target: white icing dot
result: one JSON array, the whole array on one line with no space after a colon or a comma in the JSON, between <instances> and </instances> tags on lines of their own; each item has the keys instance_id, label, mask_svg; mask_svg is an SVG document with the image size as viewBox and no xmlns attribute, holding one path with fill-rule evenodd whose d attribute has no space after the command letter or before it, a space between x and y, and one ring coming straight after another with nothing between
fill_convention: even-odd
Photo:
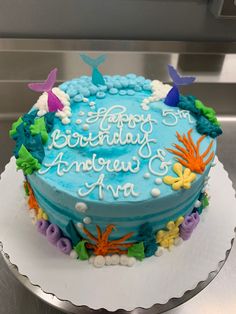
<instances>
[{"instance_id":1,"label":"white icing dot","mask_svg":"<svg viewBox=\"0 0 236 314\"><path fill-rule=\"evenodd\" d=\"M89 217L85 217L83 220L84 223L86 224L90 224L91 222L91 218Z\"/></svg>"},{"instance_id":2,"label":"white icing dot","mask_svg":"<svg viewBox=\"0 0 236 314\"><path fill-rule=\"evenodd\" d=\"M126 255L121 255L120 258L120 264L124 266L127 266L128 264L128 256Z\"/></svg>"},{"instance_id":3,"label":"white icing dot","mask_svg":"<svg viewBox=\"0 0 236 314\"><path fill-rule=\"evenodd\" d=\"M105 264L105 260L104 256L100 255L99 255L95 257L93 263L94 266L98 268L100 268L104 266Z\"/></svg>"},{"instance_id":4,"label":"white icing dot","mask_svg":"<svg viewBox=\"0 0 236 314\"><path fill-rule=\"evenodd\" d=\"M89 259L89 261L88 259L89 264L93 264L95 257L93 254Z\"/></svg>"},{"instance_id":5,"label":"white icing dot","mask_svg":"<svg viewBox=\"0 0 236 314\"><path fill-rule=\"evenodd\" d=\"M94 110L95 108L95 106L91 106L90 108Z\"/></svg>"},{"instance_id":6,"label":"white icing dot","mask_svg":"<svg viewBox=\"0 0 236 314\"><path fill-rule=\"evenodd\" d=\"M70 253L70 257L74 259L77 259L78 257L78 255L76 251L74 250L73 249Z\"/></svg>"},{"instance_id":7,"label":"white icing dot","mask_svg":"<svg viewBox=\"0 0 236 314\"><path fill-rule=\"evenodd\" d=\"M207 186L203 187L202 191L200 192L205 193L207 192L207 187L205 187Z\"/></svg>"},{"instance_id":8,"label":"white icing dot","mask_svg":"<svg viewBox=\"0 0 236 314\"><path fill-rule=\"evenodd\" d=\"M69 124L70 123L70 119L66 117L62 119L62 123L65 124Z\"/></svg>"},{"instance_id":9,"label":"white icing dot","mask_svg":"<svg viewBox=\"0 0 236 314\"><path fill-rule=\"evenodd\" d=\"M89 113L86 115L91 116L93 115L93 112L89 111L91 112L87 112Z\"/></svg>"},{"instance_id":10,"label":"white icing dot","mask_svg":"<svg viewBox=\"0 0 236 314\"><path fill-rule=\"evenodd\" d=\"M160 257L162 254L163 256L164 250L164 248L160 247L159 246L155 253L155 256Z\"/></svg>"},{"instance_id":11,"label":"white icing dot","mask_svg":"<svg viewBox=\"0 0 236 314\"><path fill-rule=\"evenodd\" d=\"M69 135L70 133L71 135L71 130L66 130L65 133Z\"/></svg>"},{"instance_id":12,"label":"white icing dot","mask_svg":"<svg viewBox=\"0 0 236 314\"><path fill-rule=\"evenodd\" d=\"M146 105L143 105L142 108L144 111L148 111L150 107Z\"/></svg>"},{"instance_id":13,"label":"white icing dot","mask_svg":"<svg viewBox=\"0 0 236 314\"><path fill-rule=\"evenodd\" d=\"M82 128L83 128L83 130L87 131L89 129L89 125L88 124L84 124Z\"/></svg>"},{"instance_id":14,"label":"white icing dot","mask_svg":"<svg viewBox=\"0 0 236 314\"><path fill-rule=\"evenodd\" d=\"M76 124L80 124L82 121L81 119L77 119L76 122Z\"/></svg>"},{"instance_id":15,"label":"white icing dot","mask_svg":"<svg viewBox=\"0 0 236 314\"><path fill-rule=\"evenodd\" d=\"M88 207L87 207L86 203L82 202L77 202L75 206L75 209L80 212L85 212L86 211Z\"/></svg>"},{"instance_id":16,"label":"white icing dot","mask_svg":"<svg viewBox=\"0 0 236 314\"><path fill-rule=\"evenodd\" d=\"M150 177L150 172L149 174L148 172L143 175L143 176L145 179L149 179Z\"/></svg>"},{"instance_id":17,"label":"white icing dot","mask_svg":"<svg viewBox=\"0 0 236 314\"><path fill-rule=\"evenodd\" d=\"M159 185L162 184L162 179L160 178L156 178L155 180L155 184Z\"/></svg>"},{"instance_id":18,"label":"white icing dot","mask_svg":"<svg viewBox=\"0 0 236 314\"><path fill-rule=\"evenodd\" d=\"M183 243L183 239L180 237L179 237L174 240L174 244L175 246L179 246Z\"/></svg>"},{"instance_id":19,"label":"white icing dot","mask_svg":"<svg viewBox=\"0 0 236 314\"><path fill-rule=\"evenodd\" d=\"M81 100L85 103L89 101L89 99L84 97L84 98Z\"/></svg>"},{"instance_id":20,"label":"white icing dot","mask_svg":"<svg viewBox=\"0 0 236 314\"><path fill-rule=\"evenodd\" d=\"M59 110L56 114L56 116L63 118L66 118L67 116L66 112L60 111Z\"/></svg>"},{"instance_id":21,"label":"white icing dot","mask_svg":"<svg viewBox=\"0 0 236 314\"><path fill-rule=\"evenodd\" d=\"M31 209L30 208L29 213L30 218L34 218L36 216L35 209Z\"/></svg>"},{"instance_id":22,"label":"white icing dot","mask_svg":"<svg viewBox=\"0 0 236 314\"><path fill-rule=\"evenodd\" d=\"M111 256L111 261L112 265L118 265L120 260L120 258L118 254L115 254Z\"/></svg>"},{"instance_id":23,"label":"white icing dot","mask_svg":"<svg viewBox=\"0 0 236 314\"><path fill-rule=\"evenodd\" d=\"M199 208L201 205L201 201L197 200L194 205L194 207Z\"/></svg>"},{"instance_id":24,"label":"white icing dot","mask_svg":"<svg viewBox=\"0 0 236 314\"><path fill-rule=\"evenodd\" d=\"M148 102L150 101L146 98L145 98L142 103L142 105L150 103Z\"/></svg>"},{"instance_id":25,"label":"white icing dot","mask_svg":"<svg viewBox=\"0 0 236 314\"><path fill-rule=\"evenodd\" d=\"M76 224L79 229L83 229L83 223L79 222Z\"/></svg>"},{"instance_id":26,"label":"white icing dot","mask_svg":"<svg viewBox=\"0 0 236 314\"><path fill-rule=\"evenodd\" d=\"M96 103L92 101L88 104L91 106L94 106L95 104Z\"/></svg>"},{"instance_id":27,"label":"white icing dot","mask_svg":"<svg viewBox=\"0 0 236 314\"><path fill-rule=\"evenodd\" d=\"M109 266L113 263L112 262L111 256L107 255L106 257L105 255L105 263L108 267Z\"/></svg>"},{"instance_id":28,"label":"white icing dot","mask_svg":"<svg viewBox=\"0 0 236 314\"><path fill-rule=\"evenodd\" d=\"M81 111L79 112L79 116L84 116L85 112Z\"/></svg>"},{"instance_id":29,"label":"white icing dot","mask_svg":"<svg viewBox=\"0 0 236 314\"><path fill-rule=\"evenodd\" d=\"M153 188L151 191L151 195L154 197L158 197L160 194L160 190L157 188Z\"/></svg>"},{"instance_id":30,"label":"white icing dot","mask_svg":"<svg viewBox=\"0 0 236 314\"><path fill-rule=\"evenodd\" d=\"M131 267L136 263L136 259L134 257L130 257L128 258L128 262L127 266Z\"/></svg>"},{"instance_id":31,"label":"white icing dot","mask_svg":"<svg viewBox=\"0 0 236 314\"><path fill-rule=\"evenodd\" d=\"M41 116L40 117L45 115L47 112L46 110L40 110L37 112L37 116Z\"/></svg>"}]
</instances>

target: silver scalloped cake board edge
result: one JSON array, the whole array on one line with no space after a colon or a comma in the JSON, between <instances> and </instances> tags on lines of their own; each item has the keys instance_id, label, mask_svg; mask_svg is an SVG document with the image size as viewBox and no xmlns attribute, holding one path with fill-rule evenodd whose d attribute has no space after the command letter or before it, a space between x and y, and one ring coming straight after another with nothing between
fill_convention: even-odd
<instances>
[{"instance_id":1,"label":"silver scalloped cake board edge","mask_svg":"<svg viewBox=\"0 0 236 314\"><path fill-rule=\"evenodd\" d=\"M113 310L109 310L104 307L93 309L88 306L84 304L78 305L69 300L58 297L54 294L41 288L41 286L37 284L32 282L28 276L20 272L18 266L11 261L11 257L8 253L4 251L4 243L0 242L0 251L4 257L7 261L6 262L10 268L12 267L16 270L12 272L19 280L19 276L26 279L29 283L24 285L31 291L30 286L38 288L43 293L39 297L48 303L52 305L57 308L63 309L63 308L55 304L49 300L45 300L43 294L52 296L52 297L57 299L60 302L65 302L77 309L82 310L83 307L88 309L97 311L104 310L111 312L115 312L121 310L127 312L131 312L138 309L145 310L150 309L156 306L166 306L167 304L177 300L179 300L178 304L174 305L174 306L167 309L165 311L178 306L188 301L191 297L184 300L184 298L188 293L192 292L199 287L202 283L206 283L203 288L204 289L217 275L224 265L229 255L232 248L234 242L235 236L229 240L229 248L225 252L224 258L217 262L217 264L214 270L210 271L205 278L198 281L194 287L183 292L183 294L178 296L174 296L165 302L161 303L156 303L149 307L139 306L131 310L126 310L121 307ZM215 160L216 164L220 164L227 175L229 181L230 181L232 189L234 190L234 194L236 197L236 193L233 187L232 181L229 177L228 173L224 167L224 166L219 160L216 155ZM4 171L0 175L0 180L2 180L7 173L7 169L10 167L10 163L16 159L12 156L8 164L6 164ZM199 293L202 289L192 296L192 297ZM236 232L236 225L234 228L234 232ZM157 313L163 313L161 311ZM181 303L181 298L183 300ZM75 313L74 311L70 313ZM87 266L90 267L90 265Z\"/></svg>"}]
</instances>

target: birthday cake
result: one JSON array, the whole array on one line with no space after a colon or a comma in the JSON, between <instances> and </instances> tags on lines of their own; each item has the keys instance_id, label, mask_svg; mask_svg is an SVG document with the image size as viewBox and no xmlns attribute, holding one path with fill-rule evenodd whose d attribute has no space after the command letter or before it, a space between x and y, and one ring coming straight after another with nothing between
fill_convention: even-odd
<instances>
[{"instance_id":1,"label":"birthday cake","mask_svg":"<svg viewBox=\"0 0 236 314\"><path fill-rule=\"evenodd\" d=\"M29 83L29 88L42 94L30 111L15 122L9 134L17 142L14 151L17 168L23 170L25 177L24 185L30 215L38 231L52 244L64 253L80 260L87 260L97 267L119 264L131 266L136 262L153 255L160 256L164 250L189 239L200 219L200 215L208 203L209 198L206 187L210 168L213 164L216 148L216 138L222 131L213 109L205 105L194 96L185 96L180 94L180 86L193 83L194 77L181 77L172 66L168 66L169 74L173 81L173 86L132 74L110 76L101 74L97 67L104 61L104 56L94 59L82 54L82 59L93 68L92 75L79 77L55 87L57 69L52 70L44 83Z\"/></svg>"}]
</instances>

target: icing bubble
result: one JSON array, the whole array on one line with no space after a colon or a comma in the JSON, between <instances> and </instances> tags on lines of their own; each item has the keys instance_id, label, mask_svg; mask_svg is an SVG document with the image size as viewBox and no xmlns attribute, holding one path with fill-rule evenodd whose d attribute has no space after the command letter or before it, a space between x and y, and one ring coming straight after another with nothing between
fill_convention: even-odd
<instances>
[{"instance_id":1,"label":"icing bubble","mask_svg":"<svg viewBox=\"0 0 236 314\"><path fill-rule=\"evenodd\" d=\"M82 128L83 128L83 130L87 131L89 129L89 125L88 124L84 124Z\"/></svg>"},{"instance_id":2,"label":"icing bubble","mask_svg":"<svg viewBox=\"0 0 236 314\"><path fill-rule=\"evenodd\" d=\"M86 211L88 207L87 207L86 203L82 202L77 202L75 206L75 209L80 212L85 212Z\"/></svg>"},{"instance_id":3,"label":"icing bubble","mask_svg":"<svg viewBox=\"0 0 236 314\"><path fill-rule=\"evenodd\" d=\"M194 207L199 208L201 205L201 201L197 200L194 205Z\"/></svg>"},{"instance_id":4,"label":"icing bubble","mask_svg":"<svg viewBox=\"0 0 236 314\"><path fill-rule=\"evenodd\" d=\"M156 178L155 180L155 184L159 185L162 184L162 179L160 178Z\"/></svg>"},{"instance_id":5,"label":"icing bubble","mask_svg":"<svg viewBox=\"0 0 236 314\"><path fill-rule=\"evenodd\" d=\"M97 91L96 97L100 99L105 98L106 94L104 92L100 91L98 93Z\"/></svg>"},{"instance_id":6,"label":"icing bubble","mask_svg":"<svg viewBox=\"0 0 236 314\"><path fill-rule=\"evenodd\" d=\"M79 112L79 116L84 116L85 114L85 112L81 111Z\"/></svg>"},{"instance_id":7,"label":"icing bubble","mask_svg":"<svg viewBox=\"0 0 236 314\"><path fill-rule=\"evenodd\" d=\"M93 254L89 259L89 261L88 259L89 264L93 264L95 257Z\"/></svg>"},{"instance_id":8,"label":"icing bubble","mask_svg":"<svg viewBox=\"0 0 236 314\"><path fill-rule=\"evenodd\" d=\"M80 124L82 121L81 119L77 119L76 122L76 124Z\"/></svg>"},{"instance_id":9,"label":"icing bubble","mask_svg":"<svg viewBox=\"0 0 236 314\"><path fill-rule=\"evenodd\" d=\"M70 119L66 117L62 119L62 123L65 124L65 125L70 123Z\"/></svg>"},{"instance_id":10,"label":"icing bubble","mask_svg":"<svg viewBox=\"0 0 236 314\"><path fill-rule=\"evenodd\" d=\"M83 220L84 223L86 224L90 224L91 222L92 221L90 217L85 217Z\"/></svg>"},{"instance_id":11,"label":"icing bubble","mask_svg":"<svg viewBox=\"0 0 236 314\"><path fill-rule=\"evenodd\" d=\"M109 266L112 264L111 256L107 255L106 257L105 255L105 263L108 267Z\"/></svg>"},{"instance_id":12,"label":"icing bubble","mask_svg":"<svg viewBox=\"0 0 236 314\"><path fill-rule=\"evenodd\" d=\"M72 250L70 253L70 257L74 259L77 259L78 257L78 255L75 250Z\"/></svg>"},{"instance_id":13,"label":"icing bubble","mask_svg":"<svg viewBox=\"0 0 236 314\"><path fill-rule=\"evenodd\" d=\"M127 266L128 264L128 259L129 259L127 255L121 255L120 258L120 264L124 266Z\"/></svg>"},{"instance_id":14,"label":"icing bubble","mask_svg":"<svg viewBox=\"0 0 236 314\"><path fill-rule=\"evenodd\" d=\"M148 172L143 175L143 176L145 179L149 179L150 177L150 172L149 174Z\"/></svg>"},{"instance_id":15,"label":"icing bubble","mask_svg":"<svg viewBox=\"0 0 236 314\"><path fill-rule=\"evenodd\" d=\"M94 106L95 104L96 103L92 101L88 104L91 106Z\"/></svg>"},{"instance_id":16,"label":"icing bubble","mask_svg":"<svg viewBox=\"0 0 236 314\"><path fill-rule=\"evenodd\" d=\"M136 263L136 259L134 257L130 257L128 258L128 262L127 266L131 267Z\"/></svg>"},{"instance_id":17,"label":"icing bubble","mask_svg":"<svg viewBox=\"0 0 236 314\"><path fill-rule=\"evenodd\" d=\"M158 247L157 251L155 252L155 256L160 257L162 254L163 256L164 250L162 247Z\"/></svg>"},{"instance_id":18,"label":"icing bubble","mask_svg":"<svg viewBox=\"0 0 236 314\"><path fill-rule=\"evenodd\" d=\"M95 257L93 263L94 266L98 268L100 268L104 266L105 264L105 260L104 256L100 255L99 255Z\"/></svg>"},{"instance_id":19,"label":"icing bubble","mask_svg":"<svg viewBox=\"0 0 236 314\"><path fill-rule=\"evenodd\" d=\"M83 229L83 223L79 222L75 225L80 229Z\"/></svg>"},{"instance_id":20,"label":"icing bubble","mask_svg":"<svg viewBox=\"0 0 236 314\"><path fill-rule=\"evenodd\" d=\"M144 111L148 111L150 107L146 105L143 105L142 108Z\"/></svg>"},{"instance_id":21,"label":"icing bubble","mask_svg":"<svg viewBox=\"0 0 236 314\"><path fill-rule=\"evenodd\" d=\"M89 99L84 97L82 100L85 104L86 103L90 100Z\"/></svg>"},{"instance_id":22,"label":"icing bubble","mask_svg":"<svg viewBox=\"0 0 236 314\"><path fill-rule=\"evenodd\" d=\"M111 259L112 265L118 265L120 261L120 258L118 254L115 254L111 256Z\"/></svg>"},{"instance_id":23,"label":"icing bubble","mask_svg":"<svg viewBox=\"0 0 236 314\"><path fill-rule=\"evenodd\" d=\"M118 89L116 88L111 88L109 91L110 94L114 95L118 93Z\"/></svg>"},{"instance_id":24,"label":"icing bubble","mask_svg":"<svg viewBox=\"0 0 236 314\"><path fill-rule=\"evenodd\" d=\"M160 190L157 188L153 188L151 191L151 195L154 197L158 197L160 194Z\"/></svg>"}]
</instances>

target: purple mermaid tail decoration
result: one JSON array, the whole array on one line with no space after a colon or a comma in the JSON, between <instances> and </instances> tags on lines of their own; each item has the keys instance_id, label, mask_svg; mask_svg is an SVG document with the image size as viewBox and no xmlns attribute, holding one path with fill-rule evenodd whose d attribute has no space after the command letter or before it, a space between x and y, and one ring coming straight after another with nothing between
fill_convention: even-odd
<instances>
[{"instance_id":1,"label":"purple mermaid tail decoration","mask_svg":"<svg viewBox=\"0 0 236 314\"><path fill-rule=\"evenodd\" d=\"M53 88L56 81L57 72L57 68L54 68L49 74L47 78L44 82L38 83L29 83L28 86L31 90L38 92L46 92L48 95L48 111L51 112L55 112L58 110L62 110L64 107L59 98L52 92L52 88Z\"/></svg>"},{"instance_id":2,"label":"purple mermaid tail decoration","mask_svg":"<svg viewBox=\"0 0 236 314\"><path fill-rule=\"evenodd\" d=\"M168 64L168 69L169 75L171 78L174 84L172 88L167 95L165 100L165 104L172 107L176 107L178 105L179 99L179 93L178 86L184 85L188 85L192 84L195 80L195 77L186 76L182 76L182 78L177 71L173 66L169 65Z\"/></svg>"}]
</instances>

